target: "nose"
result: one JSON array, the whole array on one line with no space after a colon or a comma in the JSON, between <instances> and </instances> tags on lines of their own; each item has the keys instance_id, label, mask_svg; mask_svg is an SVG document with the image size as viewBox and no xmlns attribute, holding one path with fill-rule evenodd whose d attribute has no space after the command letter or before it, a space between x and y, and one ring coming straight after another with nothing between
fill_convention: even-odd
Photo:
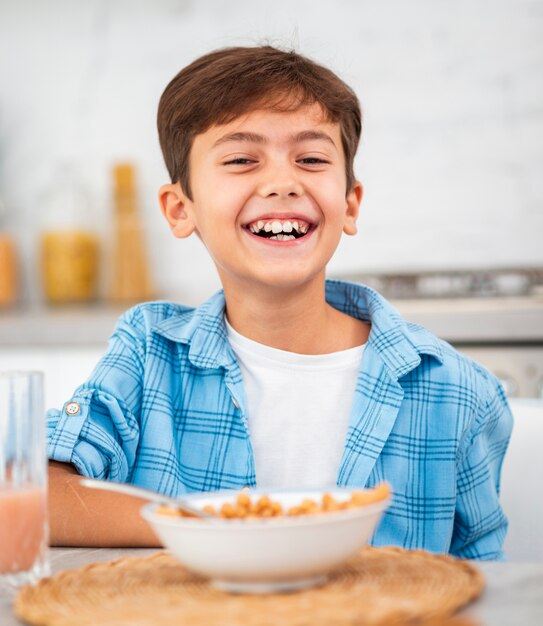
<instances>
[{"instance_id":1,"label":"nose","mask_svg":"<svg viewBox=\"0 0 543 626\"><path fill-rule=\"evenodd\" d=\"M291 166L285 165L285 166L269 168L263 177L258 189L260 196L264 198L273 197L292 198L301 196L303 193L303 188L297 176L296 172Z\"/></svg>"}]
</instances>

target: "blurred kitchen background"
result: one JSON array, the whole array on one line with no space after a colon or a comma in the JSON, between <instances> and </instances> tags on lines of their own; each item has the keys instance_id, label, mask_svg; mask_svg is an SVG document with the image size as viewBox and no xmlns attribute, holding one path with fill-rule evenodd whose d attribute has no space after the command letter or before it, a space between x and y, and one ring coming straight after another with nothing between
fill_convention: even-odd
<instances>
[{"instance_id":1,"label":"blurred kitchen background","mask_svg":"<svg viewBox=\"0 0 543 626\"><path fill-rule=\"evenodd\" d=\"M156 108L163 88L178 71L197 56L217 47L266 43L293 48L333 68L358 92L364 112L364 131L355 171L365 187L358 237L345 239L329 267L329 275L367 282L389 297L407 318L423 324L498 373L511 397L543 399L543 0L422 0L254 1L185 0L0 0L0 369L19 367L47 370L47 404L59 405L86 375L104 349L118 314L136 300L169 299L196 305L220 287L213 267L198 238L180 241L171 235L156 201L158 187L168 181L156 134Z\"/></svg>"}]
</instances>

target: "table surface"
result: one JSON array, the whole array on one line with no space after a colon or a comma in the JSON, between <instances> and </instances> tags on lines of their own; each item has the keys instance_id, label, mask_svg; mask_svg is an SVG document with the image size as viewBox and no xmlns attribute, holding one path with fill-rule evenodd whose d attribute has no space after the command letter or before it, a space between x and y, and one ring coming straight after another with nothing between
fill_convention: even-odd
<instances>
[{"instance_id":1,"label":"table surface","mask_svg":"<svg viewBox=\"0 0 543 626\"><path fill-rule=\"evenodd\" d=\"M463 611L461 615L468 617L480 626L511 626L512 624L526 626L541 626L543 622L543 563L501 562L476 562L486 578L486 588L481 597ZM91 562L104 561L125 556L145 556L157 551L153 549L100 549L78 548L52 548L50 552L50 560L53 573L66 569L75 568ZM6 598L0 598L0 625L5 626L20 626L21 622L14 617L9 602Z\"/></svg>"}]
</instances>

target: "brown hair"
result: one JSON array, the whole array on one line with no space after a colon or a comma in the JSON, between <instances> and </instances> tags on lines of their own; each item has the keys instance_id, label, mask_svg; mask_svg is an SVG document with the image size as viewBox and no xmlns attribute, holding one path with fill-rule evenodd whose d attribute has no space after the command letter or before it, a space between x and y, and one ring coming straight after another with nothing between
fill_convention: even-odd
<instances>
[{"instance_id":1,"label":"brown hair","mask_svg":"<svg viewBox=\"0 0 543 626\"><path fill-rule=\"evenodd\" d=\"M172 182L179 182L185 193L192 199L189 178L189 155L195 136L204 132L214 125L227 123L245 113L258 108L267 108L283 111L295 110L304 105L319 103L327 119L339 124L346 163L347 192L351 190L354 183L353 161L361 134L361 114L359 102L353 90L330 70L293 51L285 51L269 46L255 47L235 47L216 50L197 59L178 73L167 86L160 99L158 110L158 134L163 155Z\"/></svg>"}]
</instances>

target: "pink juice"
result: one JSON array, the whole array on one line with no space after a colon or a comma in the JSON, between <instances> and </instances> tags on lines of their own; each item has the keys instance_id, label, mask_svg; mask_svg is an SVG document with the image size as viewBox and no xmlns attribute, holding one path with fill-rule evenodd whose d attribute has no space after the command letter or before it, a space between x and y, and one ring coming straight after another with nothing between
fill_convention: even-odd
<instances>
[{"instance_id":1,"label":"pink juice","mask_svg":"<svg viewBox=\"0 0 543 626\"><path fill-rule=\"evenodd\" d=\"M30 487L16 489L4 487L0 487L0 574L15 573L31 569L40 553L45 540L46 514L46 493L44 488Z\"/></svg>"}]
</instances>

